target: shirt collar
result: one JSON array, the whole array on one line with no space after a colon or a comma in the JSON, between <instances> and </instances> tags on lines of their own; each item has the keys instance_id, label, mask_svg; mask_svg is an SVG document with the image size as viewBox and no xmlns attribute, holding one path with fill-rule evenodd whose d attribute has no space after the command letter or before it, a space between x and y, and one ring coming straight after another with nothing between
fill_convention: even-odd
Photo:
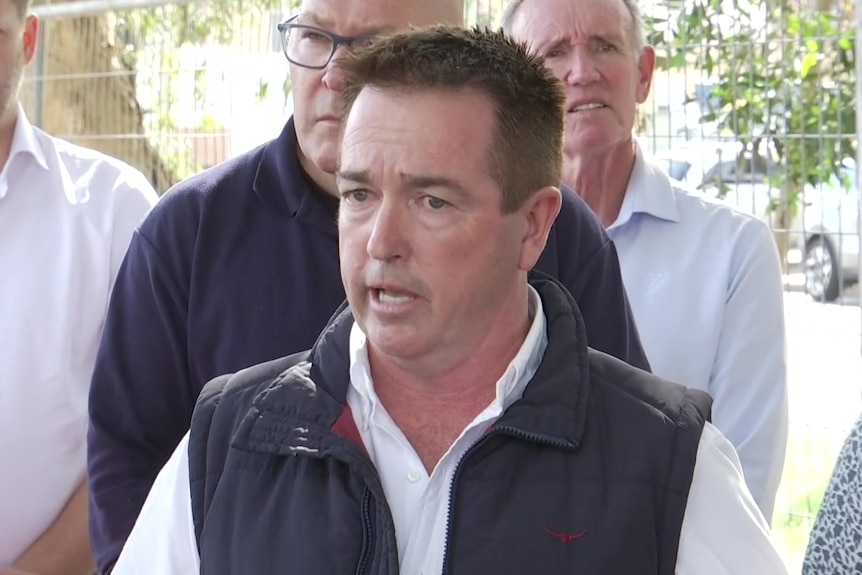
<instances>
[{"instance_id":1,"label":"shirt collar","mask_svg":"<svg viewBox=\"0 0 862 575\"><path fill-rule=\"evenodd\" d=\"M252 186L255 193L269 205L273 206L281 212L314 226L332 237L337 238L336 214L332 211L332 203L321 199L326 192L321 189L313 189L309 186L311 179L304 173L299 160L300 153L293 115L285 125L280 135L267 143L262 151Z\"/></svg>"},{"instance_id":2,"label":"shirt collar","mask_svg":"<svg viewBox=\"0 0 862 575\"><path fill-rule=\"evenodd\" d=\"M521 398L526 387L538 368L548 344L546 319L541 299L533 286L529 286L530 308L533 317L531 325L524 342L504 373L496 383L496 395L494 400L485 412L491 411L499 416L513 403ZM355 321L350 331L350 384L360 399L361 413L353 415L362 428L367 428L379 403L379 398L374 391L367 351L367 338Z\"/></svg>"},{"instance_id":3,"label":"shirt collar","mask_svg":"<svg viewBox=\"0 0 862 575\"><path fill-rule=\"evenodd\" d=\"M647 151L635 139L635 160L624 198L618 217L608 229L610 231L627 223L635 213L644 213L656 218L672 222L679 222L680 218L672 185L669 177L657 164L651 154Z\"/></svg>"},{"instance_id":4,"label":"shirt collar","mask_svg":"<svg viewBox=\"0 0 862 575\"><path fill-rule=\"evenodd\" d=\"M17 116L8 158L5 165L0 173L0 179L2 183L0 187L0 198L4 197L9 189L6 180L9 166L21 156L30 155L43 170L49 170L45 154L36 136L34 127L29 122L23 108L19 102L17 112Z\"/></svg>"}]
</instances>

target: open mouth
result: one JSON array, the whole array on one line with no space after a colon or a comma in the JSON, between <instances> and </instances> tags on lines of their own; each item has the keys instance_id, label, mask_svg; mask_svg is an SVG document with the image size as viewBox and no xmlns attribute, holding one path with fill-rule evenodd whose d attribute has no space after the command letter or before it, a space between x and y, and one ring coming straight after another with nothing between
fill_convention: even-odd
<instances>
[{"instance_id":1,"label":"open mouth","mask_svg":"<svg viewBox=\"0 0 862 575\"><path fill-rule=\"evenodd\" d=\"M378 301L383 304L390 305L397 305L409 303L415 299L414 295L409 293L379 288L372 288L372 296Z\"/></svg>"},{"instance_id":2,"label":"open mouth","mask_svg":"<svg viewBox=\"0 0 862 575\"><path fill-rule=\"evenodd\" d=\"M608 107L603 104L596 102L592 102L590 103L580 104L569 109L569 113L576 113L595 110L604 108Z\"/></svg>"}]
</instances>

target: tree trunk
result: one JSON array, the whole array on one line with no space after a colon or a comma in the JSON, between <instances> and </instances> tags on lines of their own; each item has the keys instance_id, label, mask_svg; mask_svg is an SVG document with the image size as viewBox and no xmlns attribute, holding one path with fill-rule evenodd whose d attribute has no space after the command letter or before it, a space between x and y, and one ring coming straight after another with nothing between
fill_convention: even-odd
<instances>
[{"instance_id":1,"label":"tree trunk","mask_svg":"<svg viewBox=\"0 0 862 575\"><path fill-rule=\"evenodd\" d=\"M788 274L788 255L790 244L789 240L791 231L790 229L792 222L792 209L788 202L783 201L782 204L776 207L773 213L772 223L773 233L779 257L782 275Z\"/></svg>"},{"instance_id":2,"label":"tree trunk","mask_svg":"<svg viewBox=\"0 0 862 575\"><path fill-rule=\"evenodd\" d=\"M176 174L160 155L144 130L143 113L137 101L135 71L124 63L107 13L92 16L53 18L42 22L40 33L44 34L44 77L41 125L47 132L81 145L95 149L124 161L138 169L145 175L160 194L178 181Z\"/></svg>"}]
</instances>

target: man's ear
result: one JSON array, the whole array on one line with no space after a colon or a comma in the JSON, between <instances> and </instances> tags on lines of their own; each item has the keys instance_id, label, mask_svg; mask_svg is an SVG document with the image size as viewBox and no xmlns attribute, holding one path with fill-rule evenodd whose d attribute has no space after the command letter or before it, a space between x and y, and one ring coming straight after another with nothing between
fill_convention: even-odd
<instances>
[{"instance_id":1,"label":"man's ear","mask_svg":"<svg viewBox=\"0 0 862 575\"><path fill-rule=\"evenodd\" d=\"M639 105L645 102L649 94L655 66L655 52L652 46L647 45L643 49L638 60L638 81L636 95L636 100Z\"/></svg>"},{"instance_id":2,"label":"man's ear","mask_svg":"<svg viewBox=\"0 0 862 575\"><path fill-rule=\"evenodd\" d=\"M526 218L526 226L521 246L521 256L519 262L520 269L527 271L533 268L545 248L550 230L560 210L562 198L560 188L549 186L536 191L519 210Z\"/></svg>"},{"instance_id":3,"label":"man's ear","mask_svg":"<svg viewBox=\"0 0 862 575\"><path fill-rule=\"evenodd\" d=\"M31 62L35 53L38 35L39 20L35 14L29 14L26 18L22 34L22 40L24 61L25 65Z\"/></svg>"}]
</instances>

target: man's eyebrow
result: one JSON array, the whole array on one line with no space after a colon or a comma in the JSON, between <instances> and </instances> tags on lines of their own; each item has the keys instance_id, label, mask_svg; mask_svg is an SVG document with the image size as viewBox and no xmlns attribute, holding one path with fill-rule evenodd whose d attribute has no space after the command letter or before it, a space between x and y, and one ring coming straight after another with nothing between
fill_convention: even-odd
<instances>
[{"instance_id":1,"label":"man's eyebrow","mask_svg":"<svg viewBox=\"0 0 862 575\"><path fill-rule=\"evenodd\" d=\"M587 41L592 42L605 43L617 46L622 44L624 36L613 32L601 32L588 35ZM570 38L560 34L555 34L554 36L542 39L538 42L534 42L534 47L539 50L544 51L557 47L570 41Z\"/></svg>"},{"instance_id":2,"label":"man's eyebrow","mask_svg":"<svg viewBox=\"0 0 862 575\"><path fill-rule=\"evenodd\" d=\"M417 190L422 190L430 188L444 188L453 192L460 196L466 197L470 195L466 188L457 181L451 178L443 176L411 174L400 173L399 176L402 183L406 188ZM360 184L368 184L371 179L367 170L338 169L336 172L337 179Z\"/></svg>"},{"instance_id":3,"label":"man's eyebrow","mask_svg":"<svg viewBox=\"0 0 862 575\"><path fill-rule=\"evenodd\" d=\"M466 188L457 181L451 178L443 176L412 174L402 174L400 176L402 181L406 187L413 189L444 188L464 198L471 196Z\"/></svg>"},{"instance_id":4,"label":"man's eyebrow","mask_svg":"<svg viewBox=\"0 0 862 575\"><path fill-rule=\"evenodd\" d=\"M342 169L336 171L336 175L337 179L352 182L365 184L369 182L369 178L367 170L340 170Z\"/></svg>"},{"instance_id":5,"label":"man's eyebrow","mask_svg":"<svg viewBox=\"0 0 862 575\"><path fill-rule=\"evenodd\" d=\"M554 35L549 37L543 38L539 38L538 41L533 40L533 46L538 48L545 49L549 47L555 47L562 43L566 41L565 35L559 33L555 33Z\"/></svg>"},{"instance_id":6,"label":"man's eyebrow","mask_svg":"<svg viewBox=\"0 0 862 575\"><path fill-rule=\"evenodd\" d=\"M619 46L622 44L622 40L623 36L612 32L606 33L598 33L590 35L590 40Z\"/></svg>"}]
</instances>

